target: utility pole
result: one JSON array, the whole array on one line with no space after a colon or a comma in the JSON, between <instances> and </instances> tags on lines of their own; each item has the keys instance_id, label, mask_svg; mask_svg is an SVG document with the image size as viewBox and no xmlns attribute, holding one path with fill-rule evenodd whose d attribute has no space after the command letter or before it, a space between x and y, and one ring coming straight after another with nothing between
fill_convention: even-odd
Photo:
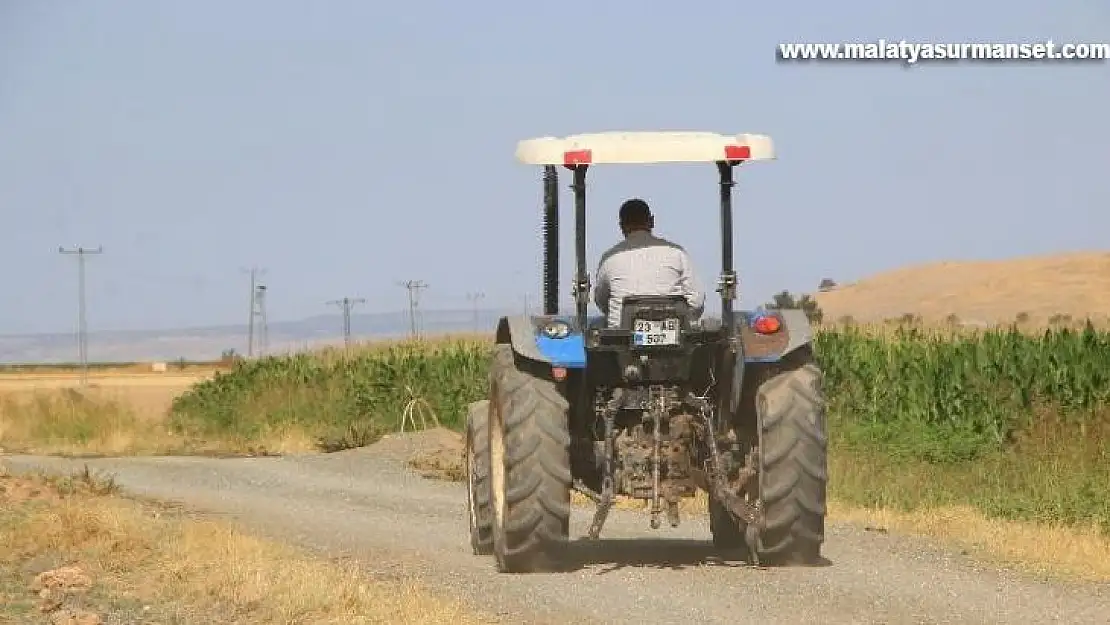
<instances>
[{"instance_id":1,"label":"utility pole","mask_svg":"<svg viewBox=\"0 0 1110 625\"><path fill-rule=\"evenodd\" d=\"M265 356L268 351L268 326L265 302L266 302L267 286L263 285L257 285L256 290L257 313L261 326L260 339L260 356Z\"/></svg>"},{"instance_id":2,"label":"utility pole","mask_svg":"<svg viewBox=\"0 0 1110 625\"><path fill-rule=\"evenodd\" d=\"M258 306L259 302L259 291L258 278L265 274L266 270L253 267L248 270L242 270L250 274L250 309L248 321L248 333L247 358L253 357L255 330L255 318L261 316ZM264 293L265 287L261 287Z\"/></svg>"},{"instance_id":3,"label":"utility pole","mask_svg":"<svg viewBox=\"0 0 1110 625\"><path fill-rule=\"evenodd\" d=\"M351 331L351 311L354 305L365 303L365 299L344 297L342 300L333 300L326 303L328 305L336 305L341 307L343 312L343 321L344 343L345 349L349 349L350 345Z\"/></svg>"},{"instance_id":4,"label":"utility pole","mask_svg":"<svg viewBox=\"0 0 1110 625\"><path fill-rule=\"evenodd\" d=\"M98 255L103 253L102 245L92 250L78 246L72 249L67 249L60 246L57 251L63 255L76 255L78 259L78 344L81 373L81 385L87 385L88 375L87 334L86 309L86 255Z\"/></svg>"},{"instance_id":5,"label":"utility pole","mask_svg":"<svg viewBox=\"0 0 1110 625\"><path fill-rule=\"evenodd\" d=\"M416 315L419 304L419 290L427 288L429 285L420 280L409 280L398 284L408 290L410 321L410 330L413 337L418 335Z\"/></svg>"},{"instance_id":6,"label":"utility pole","mask_svg":"<svg viewBox=\"0 0 1110 625\"><path fill-rule=\"evenodd\" d=\"M474 292L466 295L468 301L470 301L472 305L474 331L478 332L480 328L479 321L478 301L485 298L485 294L481 292Z\"/></svg>"}]
</instances>

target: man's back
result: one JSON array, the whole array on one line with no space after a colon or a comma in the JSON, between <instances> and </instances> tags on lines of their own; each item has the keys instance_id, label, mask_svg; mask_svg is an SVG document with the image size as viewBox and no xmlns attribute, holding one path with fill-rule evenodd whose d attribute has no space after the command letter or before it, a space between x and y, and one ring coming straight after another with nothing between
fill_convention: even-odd
<instances>
[{"instance_id":1,"label":"man's back","mask_svg":"<svg viewBox=\"0 0 1110 625\"><path fill-rule=\"evenodd\" d=\"M681 246L656 236L644 229L628 233L626 238L605 252L599 264L594 298L597 305L607 316L609 327L620 325L621 315L621 304L624 297L634 295L683 295L691 307L695 318L701 315L704 305L704 294L700 290L690 257Z\"/></svg>"}]
</instances>

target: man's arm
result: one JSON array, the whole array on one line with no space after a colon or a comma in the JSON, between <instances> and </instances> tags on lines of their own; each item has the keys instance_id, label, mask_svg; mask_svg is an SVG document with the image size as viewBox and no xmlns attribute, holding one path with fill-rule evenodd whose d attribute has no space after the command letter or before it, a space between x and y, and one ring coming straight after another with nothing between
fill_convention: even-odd
<instances>
[{"instance_id":1,"label":"man's arm","mask_svg":"<svg viewBox=\"0 0 1110 625\"><path fill-rule=\"evenodd\" d=\"M691 308L692 319L696 319L700 318L704 311L705 295L700 286L691 258L684 248L679 248L681 263L680 285L688 303Z\"/></svg>"},{"instance_id":2,"label":"man's arm","mask_svg":"<svg viewBox=\"0 0 1110 625\"><path fill-rule=\"evenodd\" d=\"M603 315L607 316L609 307L610 289L608 273L604 257L599 263L595 278L596 282L594 289L594 302Z\"/></svg>"}]
</instances>

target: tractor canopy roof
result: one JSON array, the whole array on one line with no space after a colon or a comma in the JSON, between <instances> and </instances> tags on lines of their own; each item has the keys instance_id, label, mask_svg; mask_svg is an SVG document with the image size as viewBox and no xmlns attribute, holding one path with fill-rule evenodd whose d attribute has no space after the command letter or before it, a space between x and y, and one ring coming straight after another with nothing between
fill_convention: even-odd
<instances>
[{"instance_id":1,"label":"tractor canopy roof","mask_svg":"<svg viewBox=\"0 0 1110 625\"><path fill-rule=\"evenodd\" d=\"M521 162L534 165L555 165L634 164L771 160L775 158L773 142L769 136L754 134L724 135L706 132L685 132L652 131L648 132L608 132L573 135L562 138L546 137L524 140L517 143L516 158Z\"/></svg>"}]
</instances>

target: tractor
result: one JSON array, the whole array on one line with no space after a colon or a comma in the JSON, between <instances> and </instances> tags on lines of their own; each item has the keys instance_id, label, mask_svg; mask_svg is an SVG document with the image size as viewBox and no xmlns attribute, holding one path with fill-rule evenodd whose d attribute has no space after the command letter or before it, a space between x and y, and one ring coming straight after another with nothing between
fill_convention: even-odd
<instances>
[{"instance_id":1,"label":"tractor","mask_svg":"<svg viewBox=\"0 0 1110 625\"><path fill-rule=\"evenodd\" d=\"M812 564L820 559L826 509L826 417L821 372L813 354L812 329L804 311L796 309L734 310L738 278L733 266L733 171L743 163L775 159L773 143L766 135L693 132L608 132L520 141L515 156L525 164L543 166L543 314L500 317L490 363L488 397L468 409L465 445L470 541L475 555L494 555L498 571L515 574L553 569L568 543L572 491L578 491L597 505L586 538L596 540L618 496L650 502L650 528L680 524L680 501L705 490L713 545L724 555L735 554L756 565ZM586 263L586 173L594 164L715 163L720 187L721 270L717 285L721 306L721 319L695 317L681 296L646 295L624 298L619 327L587 312L591 285ZM560 165L571 172L575 223L575 273L571 287L575 311L559 311L559 174Z\"/></svg>"}]
</instances>

